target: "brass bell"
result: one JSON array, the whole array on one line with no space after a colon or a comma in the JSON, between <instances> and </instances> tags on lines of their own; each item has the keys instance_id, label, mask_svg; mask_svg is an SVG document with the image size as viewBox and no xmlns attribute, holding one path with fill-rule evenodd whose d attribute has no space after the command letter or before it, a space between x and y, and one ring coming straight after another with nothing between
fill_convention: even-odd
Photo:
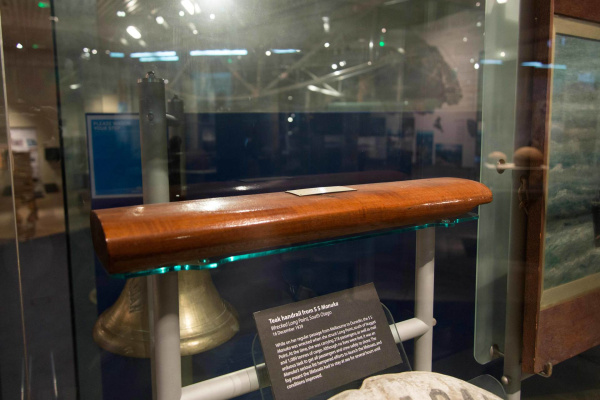
<instances>
[{"instance_id":1,"label":"brass bell","mask_svg":"<svg viewBox=\"0 0 600 400\"><path fill-rule=\"evenodd\" d=\"M195 354L209 350L223 344L239 331L239 324L233 308L220 297L207 270L178 272L180 329L180 347L182 356ZM93 334L94 341L102 348L113 353L129 357L150 358L150 339L148 315L148 299L146 277L128 279L122 292L115 303L101 314L94 327Z\"/></svg>"}]
</instances>

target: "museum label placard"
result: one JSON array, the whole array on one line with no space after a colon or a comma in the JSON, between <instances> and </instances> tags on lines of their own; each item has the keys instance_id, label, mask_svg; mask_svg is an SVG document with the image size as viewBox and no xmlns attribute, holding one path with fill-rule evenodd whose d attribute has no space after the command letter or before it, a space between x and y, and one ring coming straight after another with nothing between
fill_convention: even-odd
<instances>
[{"instance_id":1,"label":"museum label placard","mask_svg":"<svg viewBox=\"0 0 600 400\"><path fill-rule=\"evenodd\" d=\"M402 361L374 286L371 282L365 285L326 295L254 313L254 317L271 382L274 397L278 400L303 400L401 363Z\"/></svg>"}]
</instances>

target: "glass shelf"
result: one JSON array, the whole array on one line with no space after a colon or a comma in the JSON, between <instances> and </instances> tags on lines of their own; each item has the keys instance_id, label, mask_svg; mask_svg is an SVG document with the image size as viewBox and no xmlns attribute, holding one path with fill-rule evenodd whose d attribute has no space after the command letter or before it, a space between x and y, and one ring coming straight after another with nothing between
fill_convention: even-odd
<instances>
[{"instance_id":1,"label":"glass shelf","mask_svg":"<svg viewBox=\"0 0 600 400\"><path fill-rule=\"evenodd\" d=\"M299 244L285 247L263 250L255 252L230 256L222 258L212 259L200 260L195 264L186 264L154 268L133 273L121 274L113 274L111 277L123 279L181 271L195 270L212 269L231 262L251 259L301 250L332 245L353 240L362 239L413 231L433 227L439 227L448 228L460 223L474 221L478 219L478 214L474 213L467 213L451 219L444 219L419 225L406 226L394 229L347 236L329 240Z\"/></svg>"}]
</instances>

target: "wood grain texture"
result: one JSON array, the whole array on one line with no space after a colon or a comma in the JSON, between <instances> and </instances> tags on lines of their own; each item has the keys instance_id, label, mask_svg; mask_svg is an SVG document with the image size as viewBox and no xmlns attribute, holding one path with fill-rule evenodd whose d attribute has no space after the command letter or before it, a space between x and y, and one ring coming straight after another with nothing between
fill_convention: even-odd
<instances>
[{"instance_id":1,"label":"wood grain texture","mask_svg":"<svg viewBox=\"0 0 600 400\"><path fill-rule=\"evenodd\" d=\"M545 363L549 362L555 365L600 344L600 288L592 292L541 311L539 322L539 344L538 353L535 359L535 370L542 370Z\"/></svg>"},{"instance_id":2,"label":"wood grain texture","mask_svg":"<svg viewBox=\"0 0 600 400\"><path fill-rule=\"evenodd\" d=\"M528 175L528 184L529 200L527 210L527 229L525 271L523 333L522 358L522 368L525 373L537 373L541 371L534 371L534 362L538 346L538 327L541 299L543 276L543 260L544 242L543 233L545 229L545 191L546 171L531 171ZM551 85L551 69L535 68L532 72L530 104L526 107L531 110L531 128L521 132L529 132L531 145L542 152L544 160L544 165L548 165L548 152L550 117ZM552 63L551 47L548 46L553 36L552 29L554 10L552 0L533 0L530 5L532 9L527 14L528 20L522 20L521 23L529 33L523 39L532 42L527 44L530 48L532 58L523 58L540 62L545 65ZM518 108L526 106L521 103Z\"/></svg>"},{"instance_id":3,"label":"wood grain texture","mask_svg":"<svg viewBox=\"0 0 600 400\"><path fill-rule=\"evenodd\" d=\"M594 22L600 22L600 7L597 0L554 0L554 12L557 14L573 18Z\"/></svg>"},{"instance_id":4,"label":"wood grain texture","mask_svg":"<svg viewBox=\"0 0 600 400\"><path fill-rule=\"evenodd\" d=\"M198 260L232 255L355 234L435 221L439 219L455 217L492 200L492 192L481 183L457 178L438 178L419 180L359 185L351 185L358 191L302 197L286 193L273 193L128 207L93 211L91 215L92 236L96 252L107 271L112 274L137 272L159 267L193 262Z\"/></svg>"}]
</instances>

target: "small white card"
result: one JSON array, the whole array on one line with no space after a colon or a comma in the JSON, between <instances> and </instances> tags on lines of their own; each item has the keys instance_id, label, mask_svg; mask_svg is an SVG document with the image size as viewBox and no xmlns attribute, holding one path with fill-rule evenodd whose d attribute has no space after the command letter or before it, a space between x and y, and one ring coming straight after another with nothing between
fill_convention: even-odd
<instances>
[{"instance_id":1,"label":"small white card","mask_svg":"<svg viewBox=\"0 0 600 400\"><path fill-rule=\"evenodd\" d=\"M312 188L293 190L285 191L288 193L298 196L305 196L318 195L322 194L344 192L351 191L355 191L357 190L349 187L341 186L333 186L329 187L322 187Z\"/></svg>"}]
</instances>

